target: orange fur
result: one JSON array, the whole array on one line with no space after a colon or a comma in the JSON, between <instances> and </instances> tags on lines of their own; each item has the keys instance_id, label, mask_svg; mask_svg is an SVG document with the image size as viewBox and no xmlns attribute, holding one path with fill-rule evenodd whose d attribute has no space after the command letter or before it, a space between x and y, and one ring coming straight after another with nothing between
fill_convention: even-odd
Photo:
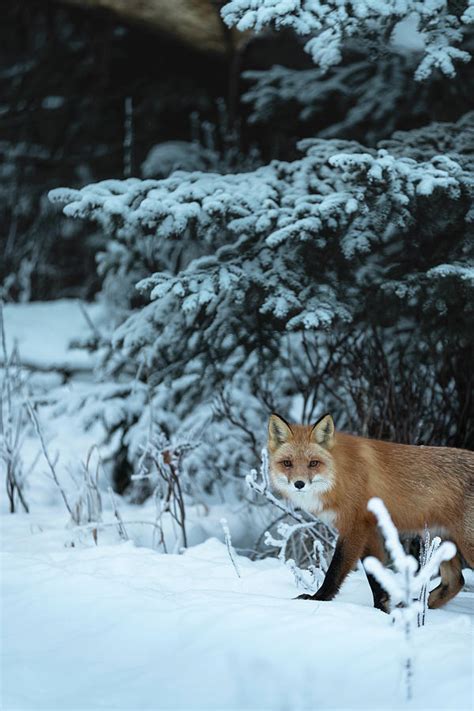
<instances>
[{"instance_id":1,"label":"orange fur","mask_svg":"<svg viewBox=\"0 0 474 711\"><path fill-rule=\"evenodd\" d=\"M354 436L335 431L329 414L313 426L290 425L276 415L270 418L268 443L271 479L276 490L297 505L317 515L330 511L334 512L334 522L342 538L351 542L351 550L356 549L355 559L370 554L380 555L374 534L375 519L367 510L367 501L374 496L380 497L384 502L397 528L401 531L420 531L426 526L443 530L443 537L453 541L470 566L474 565L474 453L466 450L442 447L404 445ZM461 579L459 562L453 562L451 566L445 566L442 573L444 589L430 598L432 606L443 604L458 591ZM306 483L301 490L294 488L294 481ZM285 466L290 460L292 467Z\"/></svg>"}]
</instances>

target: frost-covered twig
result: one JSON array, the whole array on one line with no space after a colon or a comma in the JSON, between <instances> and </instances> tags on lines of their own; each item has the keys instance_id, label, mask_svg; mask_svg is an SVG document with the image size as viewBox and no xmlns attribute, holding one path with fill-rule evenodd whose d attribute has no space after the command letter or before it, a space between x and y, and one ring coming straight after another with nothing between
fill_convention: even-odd
<instances>
[{"instance_id":1,"label":"frost-covered twig","mask_svg":"<svg viewBox=\"0 0 474 711\"><path fill-rule=\"evenodd\" d=\"M313 558L315 561L315 566L319 569L324 573L326 573L328 569L328 563L323 545L319 539L315 539L313 542Z\"/></svg>"},{"instance_id":2,"label":"frost-covered twig","mask_svg":"<svg viewBox=\"0 0 474 711\"><path fill-rule=\"evenodd\" d=\"M58 478L55 466L49 454L41 427L36 413L32 405L28 399L25 400L28 412L39 440L44 457L47 463L53 480L59 491L72 520L77 523L75 513L68 499L64 489Z\"/></svg>"},{"instance_id":3,"label":"frost-covered twig","mask_svg":"<svg viewBox=\"0 0 474 711\"><path fill-rule=\"evenodd\" d=\"M12 372L10 368L14 359L17 355L15 349L10 356L7 350L3 311L3 303L0 299L0 332L2 345L3 363L3 373L0 404L0 461L4 462L6 469L6 488L11 514L15 511L17 496L25 512L30 512L23 490L23 484L24 474L20 454L20 450L24 426L24 406L22 402L14 413L13 395L14 385Z\"/></svg>"},{"instance_id":4,"label":"frost-covered twig","mask_svg":"<svg viewBox=\"0 0 474 711\"><path fill-rule=\"evenodd\" d=\"M314 524L313 522L299 523L291 525L285 522L280 522L277 527L277 532L281 537L281 539L277 539L267 530L265 534L265 545L272 545L280 549L278 555L278 559L283 562L285 562L286 558L287 547L291 538L294 534L303 530L311 529Z\"/></svg>"},{"instance_id":5,"label":"frost-covered twig","mask_svg":"<svg viewBox=\"0 0 474 711\"><path fill-rule=\"evenodd\" d=\"M225 541L230 559L232 563L236 573L239 578L241 577L240 571L235 557L235 552L232 546L231 536L227 521L224 517L220 521L220 522L223 529Z\"/></svg>"},{"instance_id":6,"label":"frost-covered twig","mask_svg":"<svg viewBox=\"0 0 474 711\"><path fill-rule=\"evenodd\" d=\"M143 448L143 452L140 458L138 472L133 478L139 480L149 479L156 482L153 494L156 506L156 530L160 532L158 544L167 552L165 538L162 524L163 514L169 513L172 525L178 529L183 547L187 547L186 518L183 484L184 475L182 465L184 454L198 445L187 441L176 444L172 444L158 427L151 421L147 444Z\"/></svg>"},{"instance_id":7,"label":"frost-covered twig","mask_svg":"<svg viewBox=\"0 0 474 711\"><path fill-rule=\"evenodd\" d=\"M291 558L285 562L286 567L290 570L293 575L297 589L299 589L306 593L313 594L315 593L322 582L324 576L321 570L314 565L310 565L307 569L303 569L296 565L295 561Z\"/></svg>"},{"instance_id":8,"label":"frost-covered twig","mask_svg":"<svg viewBox=\"0 0 474 711\"><path fill-rule=\"evenodd\" d=\"M390 596L393 620L403 628L406 648L404 664L407 701L412 698L413 673L412 630L414 620L419 616L422 606L420 599L423 590L439 567L442 562L450 559L456 554L456 548L452 542L445 542L429 551L430 555L426 557L424 566L419 569L416 559L412 556L406 554L400 541L398 532L382 500L378 498L371 498L368 503L368 510L372 512L376 518L392 560L394 570L388 570L377 558L369 557L364 560L364 566L367 572L373 575Z\"/></svg>"},{"instance_id":9,"label":"frost-covered twig","mask_svg":"<svg viewBox=\"0 0 474 711\"><path fill-rule=\"evenodd\" d=\"M77 525L94 522L96 524L100 522L102 513L102 499L99 487L99 470L102 464L98 448L94 445L89 450L86 460L81 467L79 481L74 475L73 478L78 488L78 496L71 507L73 511L73 522ZM97 463L95 469L95 474L91 473L92 452L97 451ZM95 542L97 543L97 528L95 533L93 533Z\"/></svg>"},{"instance_id":10,"label":"frost-covered twig","mask_svg":"<svg viewBox=\"0 0 474 711\"><path fill-rule=\"evenodd\" d=\"M323 577L323 567L327 570L327 563L325 558L324 551L321 541L315 538L313 542L313 552L314 560L318 562L320 566L312 564L306 569L303 569L298 566L293 558L286 559L287 548L290 541L294 535L306 530L310 530L314 526L314 522L300 523L291 525L285 522L280 522L277 527L277 533L282 537L279 539L275 538L269 531L265 531L265 544L279 548L278 559L288 567L294 577L297 588L303 589L306 592L314 593L321 582Z\"/></svg>"},{"instance_id":11,"label":"frost-covered twig","mask_svg":"<svg viewBox=\"0 0 474 711\"><path fill-rule=\"evenodd\" d=\"M117 505L114 493L111 487L109 487L109 493L112 505L113 512L115 517L117 521L117 527L120 538L124 540L130 540L123 520Z\"/></svg>"},{"instance_id":12,"label":"frost-covered twig","mask_svg":"<svg viewBox=\"0 0 474 711\"><path fill-rule=\"evenodd\" d=\"M420 553L420 568L423 569L429 564L433 556L441 544L441 539L437 536L431 540L429 530L426 526L424 537L421 544ZM426 580L422 586L419 595L420 609L418 613L417 620L418 627L424 626L426 618L426 614L428 606L429 591L429 580Z\"/></svg>"},{"instance_id":13,"label":"frost-covered twig","mask_svg":"<svg viewBox=\"0 0 474 711\"><path fill-rule=\"evenodd\" d=\"M376 517L383 536L395 570L386 569L380 561L372 557L364 559L364 566L368 572L372 573L390 596L392 607L400 604L409 608L419 597L422 587L438 570L441 563L451 559L456 554L456 546L450 542L443 542L427 561L424 567L418 570L418 563L414 557L406 554L401 543L396 529L386 508L381 499L373 498L368 502L368 508Z\"/></svg>"},{"instance_id":14,"label":"frost-covered twig","mask_svg":"<svg viewBox=\"0 0 474 711\"><path fill-rule=\"evenodd\" d=\"M74 533L79 532L84 532L91 533L96 543L97 532L112 529L118 530L117 521L107 522L100 521L100 522L81 524L74 527ZM128 520L124 522L122 518L124 526L146 526L150 526L154 529L152 534L156 533L157 526L154 521L136 520Z\"/></svg>"}]
</instances>

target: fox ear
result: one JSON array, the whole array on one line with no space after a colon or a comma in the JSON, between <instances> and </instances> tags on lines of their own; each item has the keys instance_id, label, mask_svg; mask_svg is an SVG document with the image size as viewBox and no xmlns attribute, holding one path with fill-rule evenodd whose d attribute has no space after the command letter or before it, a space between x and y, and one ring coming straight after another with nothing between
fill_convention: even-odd
<instances>
[{"instance_id":1,"label":"fox ear","mask_svg":"<svg viewBox=\"0 0 474 711\"><path fill-rule=\"evenodd\" d=\"M290 425L282 418L276 414L272 414L269 419L268 432L268 445L270 452L274 452L278 447L292 439L293 435Z\"/></svg>"},{"instance_id":2,"label":"fox ear","mask_svg":"<svg viewBox=\"0 0 474 711\"><path fill-rule=\"evenodd\" d=\"M334 438L335 428L332 416L330 414L326 414L319 419L313 426L311 432L311 437L314 442L328 449L332 447L334 443Z\"/></svg>"}]
</instances>

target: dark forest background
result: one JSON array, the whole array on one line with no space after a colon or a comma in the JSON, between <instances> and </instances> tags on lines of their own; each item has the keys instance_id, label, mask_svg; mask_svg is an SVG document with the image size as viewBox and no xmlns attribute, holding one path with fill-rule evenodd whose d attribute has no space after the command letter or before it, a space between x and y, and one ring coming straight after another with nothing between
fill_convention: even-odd
<instances>
[{"instance_id":1,"label":"dark forest background","mask_svg":"<svg viewBox=\"0 0 474 711\"><path fill-rule=\"evenodd\" d=\"M324 110L308 111L303 121L297 99L281 101L271 119L271 131L265 122L247 122L252 107L241 99L252 82L243 76L247 70L268 71L275 64L300 70L314 67L298 40L290 32L266 33L224 53L211 53L191 47L157 28L123 22L110 12L78 8L47 0L20 0L3 6L0 33L0 210L2 229L0 237L0 287L6 301L76 296L90 300L101 287L95 271L95 254L103 247L104 236L85 225L62 218L47 199L48 190L63 185L77 187L107 178L125 176L124 149L127 98L133 100L131 174L140 176L142 164L153 145L169 141L193 139L193 123L218 125L222 99L233 125L238 127L238 148L244 153L256 148L262 163L275 158L290 160L296 156L296 142L302 137L319 135L339 121L356 100L354 96L342 101L337 94L324 100ZM386 114L366 115L354 125L344 125L330 135L360 140L368 146L398 130L412 129L434 121L455 121L471 107L474 85L472 66L459 66L455 88L451 79L437 74L424 87L407 81L396 107L388 105ZM374 68L381 59L380 48L371 47L371 64ZM387 69L387 84L400 82L400 74ZM358 49L348 53L344 63L350 65ZM355 83L368 77L352 77Z\"/></svg>"},{"instance_id":2,"label":"dark forest background","mask_svg":"<svg viewBox=\"0 0 474 711\"><path fill-rule=\"evenodd\" d=\"M270 31L238 41L222 24L222 51L211 51L154 26L129 22L111 13L42 0L20 0L3 7L0 37L0 297L7 302L77 297L88 302L100 294L114 311L113 328L84 345L101 353L100 381L90 394L98 403L94 413L115 440L113 481L118 492L126 491L138 461L139 444L149 430L146 402L153 404L153 424L170 440L183 428L203 433L199 450L189 458L190 477L206 469L202 489L209 493L224 474L239 482L258 458L269 410L308 421L330 408L339 427L362 434L406 442L474 447L472 380L472 220L474 133L472 64L457 64L455 78L435 70L422 82L414 80L417 52L395 51L376 38L346 42L341 63L324 75L313 65L296 34ZM139 212L153 190L143 182L126 211L112 218L100 201L92 210L87 202L98 180L130 178L165 179L177 169L188 171L158 185L171 212L152 223ZM199 214L179 221L180 210L196 204L195 185L208 197L227 195L218 208L199 203ZM319 213L326 196L348 193L359 200L353 214L343 204ZM48 191L67 186L56 202L75 205L77 221L65 216L48 198ZM127 201L127 188L107 185L107 196ZM110 424L102 411L110 400L120 412ZM378 149L389 154L394 161L386 173ZM197 292L193 275L197 263L203 273ZM472 52L472 33L466 32L462 47ZM219 280L222 264L231 283L224 288ZM382 177L373 181L367 154ZM207 4L218 17L219 2ZM91 192L73 192L92 184ZM343 153L342 164L330 161Z\"/></svg>"}]
</instances>

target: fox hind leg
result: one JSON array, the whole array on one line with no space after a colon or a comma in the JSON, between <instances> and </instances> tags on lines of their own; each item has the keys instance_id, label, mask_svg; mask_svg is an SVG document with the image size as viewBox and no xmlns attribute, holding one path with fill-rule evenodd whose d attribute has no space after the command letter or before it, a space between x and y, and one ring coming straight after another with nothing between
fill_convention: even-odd
<instances>
[{"instance_id":1,"label":"fox hind leg","mask_svg":"<svg viewBox=\"0 0 474 711\"><path fill-rule=\"evenodd\" d=\"M438 608L445 604L455 596L462 588L464 584L464 579L462 573L462 558L458 552L453 559L444 562L440 564L441 583L430 593L428 602L429 608L434 609Z\"/></svg>"}]
</instances>

